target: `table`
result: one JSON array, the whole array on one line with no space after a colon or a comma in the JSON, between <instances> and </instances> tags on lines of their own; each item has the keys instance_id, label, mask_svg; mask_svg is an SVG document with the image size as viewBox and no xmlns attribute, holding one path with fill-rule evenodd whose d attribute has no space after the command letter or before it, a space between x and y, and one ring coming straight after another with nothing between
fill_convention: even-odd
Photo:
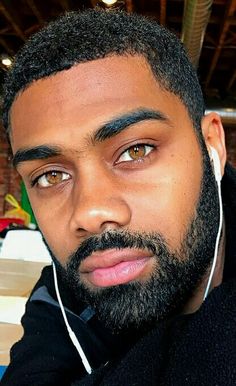
<instances>
[{"instance_id":1,"label":"table","mask_svg":"<svg viewBox=\"0 0 236 386\"><path fill-rule=\"evenodd\" d=\"M34 285L38 279L40 275L41 271L44 266L48 264L44 262L37 262L21 260L9 259L4 259L0 258L0 295L21 296L29 296L30 293Z\"/></svg>"},{"instance_id":2,"label":"table","mask_svg":"<svg viewBox=\"0 0 236 386\"><path fill-rule=\"evenodd\" d=\"M22 337L23 333L23 329L21 325L16 325L5 323L0 323L0 364L6 366L9 364L9 352L12 345Z\"/></svg>"},{"instance_id":3,"label":"table","mask_svg":"<svg viewBox=\"0 0 236 386\"><path fill-rule=\"evenodd\" d=\"M7 296L12 296L29 297L30 293L41 273L42 268L49 263L7 259L0 258L0 295ZM8 365L9 361L9 352L12 345L22 337L23 329L21 325L17 324L6 323L0 322L0 365Z\"/></svg>"}]
</instances>

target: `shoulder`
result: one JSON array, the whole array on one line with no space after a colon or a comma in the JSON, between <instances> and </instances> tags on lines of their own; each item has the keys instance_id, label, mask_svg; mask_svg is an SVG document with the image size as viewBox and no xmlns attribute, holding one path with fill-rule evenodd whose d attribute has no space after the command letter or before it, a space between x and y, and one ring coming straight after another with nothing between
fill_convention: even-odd
<instances>
[{"instance_id":1,"label":"shoulder","mask_svg":"<svg viewBox=\"0 0 236 386\"><path fill-rule=\"evenodd\" d=\"M171 379L177 378L181 379L184 370L186 385L232 385L236 384L236 286L236 280L230 280L213 290L201 307L195 314L189 315L171 349L170 354L170 364L168 376Z\"/></svg>"},{"instance_id":2,"label":"shoulder","mask_svg":"<svg viewBox=\"0 0 236 386\"><path fill-rule=\"evenodd\" d=\"M167 323L159 323L157 327L137 342L131 350L117 363L111 363L106 367L100 369L77 385L87 385L117 386L125 384L140 386L145 384L152 385L158 384L168 386L193 386L197 385L202 386L224 385L231 386L236 385L236 285L236 281L229 281L214 290L198 311L191 315L183 315L175 318Z\"/></svg>"}]
</instances>

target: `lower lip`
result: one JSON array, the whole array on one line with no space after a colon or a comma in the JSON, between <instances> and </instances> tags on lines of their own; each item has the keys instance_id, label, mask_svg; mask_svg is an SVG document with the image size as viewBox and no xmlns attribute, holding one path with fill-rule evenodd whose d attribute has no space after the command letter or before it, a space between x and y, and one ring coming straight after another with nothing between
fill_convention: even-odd
<instances>
[{"instance_id":1,"label":"lower lip","mask_svg":"<svg viewBox=\"0 0 236 386\"><path fill-rule=\"evenodd\" d=\"M89 273L86 274L87 278L91 284L95 286L102 287L107 287L127 283L138 278L145 268L147 264L150 259L150 257L146 258L142 258L137 260L128 261L119 263L115 266L104 268L98 268Z\"/></svg>"}]
</instances>

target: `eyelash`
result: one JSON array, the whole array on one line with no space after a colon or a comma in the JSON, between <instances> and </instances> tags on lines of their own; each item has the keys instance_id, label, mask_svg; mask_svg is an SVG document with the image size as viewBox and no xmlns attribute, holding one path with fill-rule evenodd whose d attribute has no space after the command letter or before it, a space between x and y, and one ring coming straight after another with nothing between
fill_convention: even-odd
<instances>
[{"instance_id":1,"label":"eyelash","mask_svg":"<svg viewBox=\"0 0 236 386\"><path fill-rule=\"evenodd\" d=\"M43 174L35 178L31 181L30 182L30 186L33 187L36 185L40 177L42 177Z\"/></svg>"},{"instance_id":2,"label":"eyelash","mask_svg":"<svg viewBox=\"0 0 236 386\"><path fill-rule=\"evenodd\" d=\"M115 163L116 165L128 163L135 163L144 161L145 159L149 157L149 153L150 154L157 149L157 145L152 144L148 143L136 143L127 148L119 155L118 159ZM145 147L147 152L147 148L150 148L147 154L146 153L142 156L136 158L138 159L135 159L119 161L121 157L125 155L125 153L129 152L130 150L135 148L135 147L139 148L141 147Z\"/></svg>"},{"instance_id":3,"label":"eyelash","mask_svg":"<svg viewBox=\"0 0 236 386\"><path fill-rule=\"evenodd\" d=\"M30 182L31 187L33 187L38 184L39 179L46 176L46 175L52 173L50 174L55 173L60 173L65 175L69 175L69 174L63 171L54 169L52 170L48 170L43 173L35 178ZM47 186L42 186L42 188L46 188ZM53 184L49 185L48 187L53 186ZM65 180L66 180L70 178L66 178Z\"/></svg>"}]
</instances>

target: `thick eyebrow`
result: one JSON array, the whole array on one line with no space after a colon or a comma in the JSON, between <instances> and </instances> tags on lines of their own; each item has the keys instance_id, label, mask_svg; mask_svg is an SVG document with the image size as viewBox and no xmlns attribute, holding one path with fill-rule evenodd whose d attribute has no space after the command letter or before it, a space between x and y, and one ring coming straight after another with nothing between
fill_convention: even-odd
<instances>
[{"instance_id":1,"label":"thick eyebrow","mask_svg":"<svg viewBox=\"0 0 236 386\"><path fill-rule=\"evenodd\" d=\"M144 108L140 108L120 116L107 122L95 132L91 138L93 142L101 142L118 134L131 125L135 124L142 121L149 120L155 120L167 122L170 124L169 120L162 112L155 110Z\"/></svg>"},{"instance_id":2,"label":"thick eyebrow","mask_svg":"<svg viewBox=\"0 0 236 386\"><path fill-rule=\"evenodd\" d=\"M140 108L112 119L104 124L96 130L94 134L90 137L91 143L101 142L118 134L130 126L136 123L147 120L155 120L167 122L170 126L171 124L169 120L162 112L155 110L144 108ZM20 163L27 161L39 160L46 159L57 156L62 154L62 149L57 146L44 145L41 145L30 148L19 149L15 154L12 159L13 166L17 168Z\"/></svg>"},{"instance_id":3,"label":"thick eyebrow","mask_svg":"<svg viewBox=\"0 0 236 386\"><path fill-rule=\"evenodd\" d=\"M22 149L18 150L15 154L12 159L13 166L16 168L21 163L27 161L37 160L42 159L46 159L48 158L57 156L61 154L62 152L60 148L56 146L41 145L35 147Z\"/></svg>"}]
</instances>

